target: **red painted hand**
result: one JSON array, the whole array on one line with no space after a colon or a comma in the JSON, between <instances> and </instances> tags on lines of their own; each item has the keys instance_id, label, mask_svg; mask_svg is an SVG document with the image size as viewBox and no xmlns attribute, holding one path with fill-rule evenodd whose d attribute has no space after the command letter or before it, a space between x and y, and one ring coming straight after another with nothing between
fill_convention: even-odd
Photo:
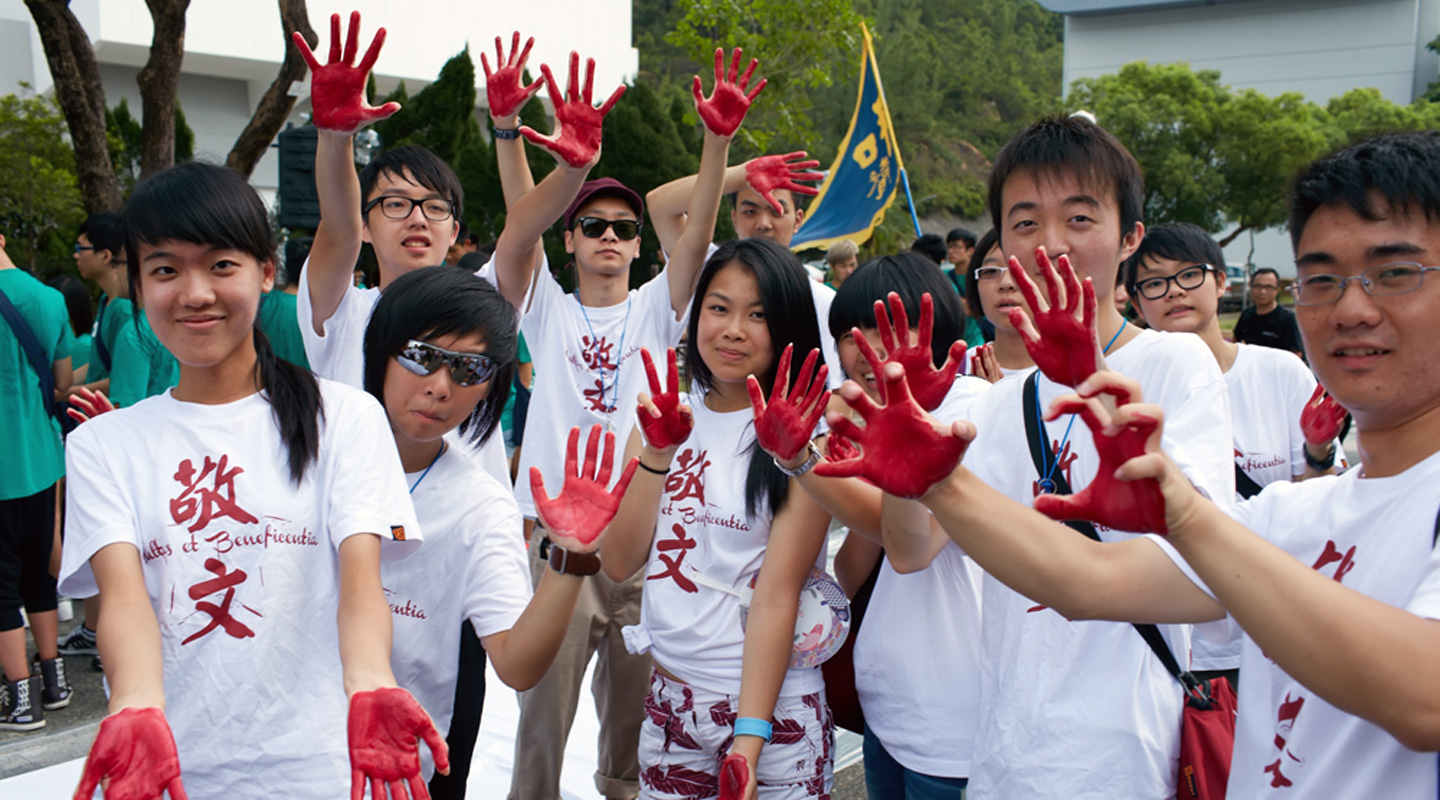
<instances>
[{"instance_id":1,"label":"red painted hand","mask_svg":"<svg viewBox=\"0 0 1440 800\"><path fill-rule=\"evenodd\" d=\"M1305 442L1317 448L1328 447L1337 437L1348 413L1334 398L1326 393L1323 385L1317 385L1314 392L1303 408L1300 423Z\"/></svg>"},{"instance_id":2,"label":"red painted hand","mask_svg":"<svg viewBox=\"0 0 1440 800\"><path fill-rule=\"evenodd\" d=\"M761 156L745 163L746 180L749 186L762 196L779 215L785 213L782 204L772 195L775 189L786 189L794 194L815 195L819 193L817 188L801 184L796 181L821 181L825 177L820 173L807 171L819 167L819 160L803 160L808 154L804 151L797 151L784 155Z\"/></svg>"},{"instance_id":3,"label":"red painted hand","mask_svg":"<svg viewBox=\"0 0 1440 800\"><path fill-rule=\"evenodd\" d=\"M968 441L957 437L926 414L911 395L902 366L888 363L877 375L883 385L884 405L876 405L856 385L853 391L844 388L846 402L859 413L866 423L863 428L836 412L828 416L832 431L857 443L861 451L860 456L837 462L822 462L815 467L815 474L828 477L862 477L889 494L904 498L918 498L955 469L968 446Z\"/></svg>"},{"instance_id":4,"label":"red painted hand","mask_svg":"<svg viewBox=\"0 0 1440 800\"><path fill-rule=\"evenodd\" d=\"M180 776L180 766L173 736L162 711L157 708L128 708L108 716L103 720L90 750L74 800L90 800L96 788L105 781L104 797L145 800L162 798L167 788L172 800L188 800Z\"/></svg>"},{"instance_id":5,"label":"red painted hand","mask_svg":"<svg viewBox=\"0 0 1440 800\"><path fill-rule=\"evenodd\" d=\"M779 361L771 397L767 405L759 381L752 375L746 378L755 420L756 437L760 447L781 461L792 461L806 448L813 436L813 432L829 401L830 393L826 388L829 367L822 364L817 371L815 365L819 357L819 349L813 349L803 364L794 387L788 386L793 345L787 345Z\"/></svg>"},{"instance_id":6,"label":"red painted hand","mask_svg":"<svg viewBox=\"0 0 1440 800\"><path fill-rule=\"evenodd\" d=\"M347 134L353 134L374 122L391 116L401 108L397 102L390 102L378 108L368 105L365 94L368 75L376 61L386 36L385 28L378 29L369 47L357 67L354 62L358 43L360 14L352 11L342 56L340 40L340 15L331 15L331 40L328 63L321 65L300 32L293 33L293 42L311 70L311 99L314 124L320 129Z\"/></svg>"},{"instance_id":7,"label":"red painted hand","mask_svg":"<svg viewBox=\"0 0 1440 800\"><path fill-rule=\"evenodd\" d=\"M984 379L993 384L997 382L1004 376L994 356L993 343L987 343L971 351L971 375Z\"/></svg>"},{"instance_id":8,"label":"red painted hand","mask_svg":"<svg viewBox=\"0 0 1440 800\"><path fill-rule=\"evenodd\" d=\"M446 775L449 771L448 747L426 712L407 690L392 687L354 693L351 698L348 721L348 737L352 774L351 799L362 800L366 779L369 779L372 797L383 798L388 784L391 798L404 798L407 783L411 798L429 800L428 791L420 776L419 739L423 738L432 753L437 771Z\"/></svg>"},{"instance_id":9,"label":"red painted hand","mask_svg":"<svg viewBox=\"0 0 1440 800\"><path fill-rule=\"evenodd\" d=\"M523 82L523 75L527 59L534 42L533 36L526 40L523 50L520 49L520 34L517 30L514 34L509 59L505 58L501 36L495 37L496 69L492 70L485 54L481 53L482 68L486 79L486 93L490 116L495 119L515 115L527 101L537 93L544 80L539 78L527 87Z\"/></svg>"},{"instance_id":10,"label":"red painted hand","mask_svg":"<svg viewBox=\"0 0 1440 800\"><path fill-rule=\"evenodd\" d=\"M937 370L933 365L932 341L933 321L933 301L929 293L922 294L918 337L912 338L904 305L897 293L890 292L888 298L894 322L893 328L883 302L875 301L874 308L878 331L887 354L886 363L899 363L905 368L906 380L915 399L925 411L932 411L939 407L952 387L959 368L964 362L966 344L963 340L954 342L951 346L945 364ZM881 372L878 356L863 335L857 330L854 334L854 340L877 376Z\"/></svg>"},{"instance_id":11,"label":"red painted hand","mask_svg":"<svg viewBox=\"0 0 1440 800\"><path fill-rule=\"evenodd\" d=\"M115 410L115 406L103 392L95 391L82 387L70 399L71 408L66 410L68 415L78 423L83 423L101 414Z\"/></svg>"},{"instance_id":12,"label":"red painted hand","mask_svg":"<svg viewBox=\"0 0 1440 800\"><path fill-rule=\"evenodd\" d=\"M826 443L827 449L825 461L836 463L860 457L860 451L853 441L839 432L832 430L827 437Z\"/></svg>"},{"instance_id":13,"label":"red painted hand","mask_svg":"<svg viewBox=\"0 0 1440 800\"><path fill-rule=\"evenodd\" d=\"M546 492L539 469L532 466L530 476L532 492L538 514L553 541L574 552L593 552L598 549L600 535L613 518L639 462L639 458L631 458L612 491L607 491L614 461L615 435L609 432L604 432L604 451L597 469L597 453L603 428L595 424L590 431L583 470L578 467L578 448L580 429L573 426L568 439L564 482L559 495L552 499Z\"/></svg>"},{"instance_id":14,"label":"red painted hand","mask_svg":"<svg viewBox=\"0 0 1440 800\"><path fill-rule=\"evenodd\" d=\"M1078 413L1091 430L1100 459L1099 469L1093 481L1078 493L1066 496L1042 495L1035 498L1036 510L1056 520L1078 519L1090 521L1119 531L1164 534L1168 532L1165 500L1159 481L1152 478L1123 481L1116 472L1128 461L1159 450L1160 419L1148 415L1127 410L1124 423L1118 426L1098 399L1085 399L1071 394L1056 400L1047 414L1048 421L1067 413ZM1104 385L1094 394L1110 394L1120 407L1131 403L1132 393L1127 386L1112 382Z\"/></svg>"},{"instance_id":15,"label":"red painted hand","mask_svg":"<svg viewBox=\"0 0 1440 800\"><path fill-rule=\"evenodd\" d=\"M1033 326L1023 309L1013 307L1009 313L1011 324L1020 334L1027 351L1041 372L1052 381L1071 387L1077 386L1098 369L1101 356L1097 327L1097 305L1092 281L1087 276L1082 286L1067 256L1063 255L1058 258L1058 275L1043 247L1037 249L1036 258L1047 285L1049 303L1042 302L1034 283L1014 256L1009 259L1009 269L1028 305L1034 312Z\"/></svg>"},{"instance_id":16,"label":"red painted hand","mask_svg":"<svg viewBox=\"0 0 1440 800\"><path fill-rule=\"evenodd\" d=\"M742 48L735 47L727 81L724 70L723 49L718 47L715 52L715 86L710 98L703 97L701 77L694 76L692 90L698 114L709 131L721 137L731 137L740 126L751 104L768 82L764 78L746 94L747 86L758 64L757 60L751 59L747 70L737 83L737 72L742 59Z\"/></svg>"},{"instance_id":17,"label":"red painted hand","mask_svg":"<svg viewBox=\"0 0 1440 800\"><path fill-rule=\"evenodd\" d=\"M719 800L744 800L751 776L751 768L748 760L743 754L731 753L721 763L719 779Z\"/></svg>"},{"instance_id":18,"label":"red painted hand","mask_svg":"<svg viewBox=\"0 0 1440 800\"><path fill-rule=\"evenodd\" d=\"M592 97L595 61L587 58L586 74L582 92L579 79L579 54L573 51L570 55L567 95L562 97L548 65L542 64L541 68L554 109L557 132L545 137L527 126L521 126L520 133L533 144L547 150L573 168L581 169L593 166L599 159L602 140L602 121L627 89L622 83L599 109L594 108Z\"/></svg>"},{"instance_id":19,"label":"red painted hand","mask_svg":"<svg viewBox=\"0 0 1440 800\"><path fill-rule=\"evenodd\" d=\"M681 405L678 392L679 382L675 348L668 348L667 391L661 384L651 355L647 349L642 348L641 352L651 391L650 401L658 413L653 413L642 403L637 406L637 417L646 441L654 448L663 450L674 447L685 441L692 431L694 422L689 408Z\"/></svg>"}]
</instances>

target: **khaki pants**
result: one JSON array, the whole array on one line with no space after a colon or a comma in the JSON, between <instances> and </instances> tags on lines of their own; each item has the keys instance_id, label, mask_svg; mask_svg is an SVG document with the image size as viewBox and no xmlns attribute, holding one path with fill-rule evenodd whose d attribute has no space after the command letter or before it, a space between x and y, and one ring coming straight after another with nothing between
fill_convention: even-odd
<instances>
[{"instance_id":1,"label":"khaki pants","mask_svg":"<svg viewBox=\"0 0 1440 800\"><path fill-rule=\"evenodd\" d=\"M625 647L620 628L639 623L644 571L617 585L601 572L586 579L561 648L546 675L537 686L519 694L520 716L509 800L557 800L565 746L576 712L585 672L592 656L598 657L591 687L601 730L598 745L595 789L609 799L632 800L639 792L639 738L652 663L649 655L631 655ZM545 532L537 523L530 549L532 577L536 585L547 566L538 559L539 543Z\"/></svg>"}]
</instances>

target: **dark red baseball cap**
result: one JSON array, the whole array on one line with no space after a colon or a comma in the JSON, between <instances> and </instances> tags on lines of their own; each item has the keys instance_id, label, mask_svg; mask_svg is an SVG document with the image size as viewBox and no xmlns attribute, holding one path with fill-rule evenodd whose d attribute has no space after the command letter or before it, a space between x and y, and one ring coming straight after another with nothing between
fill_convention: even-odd
<instances>
[{"instance_id":1,"label":"dark red baseball cap","mask_svg":"<svg viewBox=\"0 0 1440 800\"><path fill-rule=\"evenodd\" d=\"M639 194L615 179L609 177L585 182L575 199L564 214L565 227L567 231L573 228L575 215L591 200L599 196L612 196L620 198L628 204L636 215L637 220L643 220L643 201Z\"/></svg>"}]
</instances>

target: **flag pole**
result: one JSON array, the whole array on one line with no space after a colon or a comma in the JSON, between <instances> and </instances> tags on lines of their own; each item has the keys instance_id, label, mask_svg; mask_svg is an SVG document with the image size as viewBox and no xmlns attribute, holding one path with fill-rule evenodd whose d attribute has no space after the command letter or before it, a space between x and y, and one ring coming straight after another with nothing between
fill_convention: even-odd
<instances>
[{"instance_id":1,"label":"flag pole","mask_svg":"<svg viewBox=\"0 0 1440 800\"><path fill-rule=\"evenodd\" d=\"M907 171L901 167L899 172L907 201L907 205L909 209L917 238L922 235L922 232L916 211L908 179Z\"/></svg>"}]
</instances>

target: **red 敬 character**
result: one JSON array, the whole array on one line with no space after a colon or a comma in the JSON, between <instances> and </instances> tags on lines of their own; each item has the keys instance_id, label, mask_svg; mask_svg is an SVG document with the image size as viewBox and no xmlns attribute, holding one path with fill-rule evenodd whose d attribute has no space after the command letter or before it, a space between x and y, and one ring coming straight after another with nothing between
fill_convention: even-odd
<instances>
[{"instance_id":1,"label":"red \u656c character","mask_svg":"<svg viewBox=\"0 0 1440 800\"><path fill-rule=\"evenodd\" d=\"M221 628L232 637L242 639L254 637L256 633L231 615L230 609L235 593L235 587L247 580L247 573L239 569L230 572L219 559L207 558L204 565L206 570L214 573L217 577L196 583L188 589L189 598L196 601L196 611L207 613L212 619L201 630L184 639L182 645L188 644L207 635L217 628ZM200 599L224 590L224 596L219 606Z\"/></svg>"},{"instance_id":2,"label":"red \u656c character","mask_svg":"<svg viewBox=\"0 0 1440 800\"><path fill-rule=\"evenodd\" d=\"M672 578L681 589L688 593L698 593L698 586L680 570L687 552L697 546L697 540L687 537L686 532L680 524L676 523L671 527L676 538L669 540L663 540L657 543L657 557L666 567L665 571L651 576L647 576L646 580L656 580Z\"/></svg>"},{"instance_id":3,"label":"red \u656c character","mask_svg":"<svg viewBox=\"0 0 1440 800\"><path fill-rule=\"evenodd\" d=\"M1354 558L1356 551L1356 546L1352 545L1349 549L1342 554L1333 540L1327 540L1324 551L1311 568L1318 571L1332 563L1339 561L1332 577L1337 582L1342 582L1344 578L1355 566Z\"/></svg>"},{"instance_id":4,"label":"red \u656c character","mask_svg":"<svg viewBox=\"0 0 1440 800\"><path fill-rule=\"evenodd\" d=\"M665 480L663 491L669 495L672 503L679 502L692 497L696 498L701 506L705 505L703 479L705 470L711 463L705 457L707 452L688 449L681 452L677 459L680 468L671 472Z\"/></svg>"},{"instance_id":5,"label":"red \u656c character","mask_svg":"<svg viewBox=\"0 0 1440 800\"><path fill-rule=\"evenodd\" d=\"M582 359L589 368L603 370L616 370L618 366L613 359L614 343L609 343L603 336L596 339L586 336L582 336L582 343L583 347L581 355Z\"/></svg>"},{"instance_id":6,"label":"red \u656c character","mask_svg":"<svg viewBox=\"0 0 1440 800\"><path fill-rule=\"evenodd\" d=\"M222 455L217 462L206 456L198 476L190 459L182 460L172 478L186 487L177 497L169 501L170 512L175 523L182 524L194 520L187 530L194 532L203 528L216 516L229 517L239 522L248 523L258 522L257 518L240 507L235 498L234 479L245 470L237 466L227 471L228 455ZM210 487L200 485L208 476L212 478Z\"/></svg>"}]
</instances>

